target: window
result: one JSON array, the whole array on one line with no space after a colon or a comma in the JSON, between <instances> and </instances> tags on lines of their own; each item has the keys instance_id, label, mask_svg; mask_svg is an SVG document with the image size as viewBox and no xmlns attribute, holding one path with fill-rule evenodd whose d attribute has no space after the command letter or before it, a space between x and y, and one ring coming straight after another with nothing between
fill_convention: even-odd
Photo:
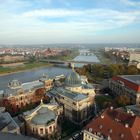
<instances>
[{"instance_id":1,"label":"window","mask_svg":"<svg viewBox=\"0 0 140 140\"><path fill-rule=\"evenodd\" d=\"M50 126L49 129L50 132L52 132L52 126Z\"/></svg>"},{"instance_id":2,"label":"window","mask_svg":"<svg viewBox=\"0 0 140 140\"><path fill-rule=\"evenodd\" d=\"M54 131L55 129L55 124L53 127Z\"/></svg>"},{"instance_id":3,"label":"window","mask_svg":"<svg viewBox=\"0 0 140 140\"><path fill-rule=\"evenodd\" d=\"M40 129L40 134L43 134L43 128Z\"/></svg>"},{"instance_id":4,"label":"window","mask_svg":"<svg viewBox=\"0 0 140 140\"><path fill-rule=\"evenodd\" d=\"M103 127L103 125L100 125L99 128L102 129Z\"/></svg>"},{"instance_id":5,"label":"window","mask_svg":"<svg viewBox=\"0 0 140 140\"><path fill-rule=\"evenodd\" d=\"M75 101L74 103L73 101L73 105L76 105Z\"/></svg>"},{"instance_id":6,"label":"window","mask_svg":"<svg viewBox=\"0 0 140 140\"><path fill-rule=\"evenodd\" d=\"M123 133L119 135L121 136L119 137L124 138L124 134Z\"/></svg>"},{"instance_id":7,"label":"window","mask_svg":"<svg viewBox=\"0 0 140 140\"><path fill-rule=\"evenodd\" d=\"M140 130L138 130L138 134L140 134Z\"/></svg>"},{"instance_id":8,"label":"window","mask_svg":"<svg viewBox=\"0 0 140 140\"><path fill-rule=\"evenodd\" d=\"M109 129L109 133L112 133L112 129Z\"/></svg>"}]
</instances>

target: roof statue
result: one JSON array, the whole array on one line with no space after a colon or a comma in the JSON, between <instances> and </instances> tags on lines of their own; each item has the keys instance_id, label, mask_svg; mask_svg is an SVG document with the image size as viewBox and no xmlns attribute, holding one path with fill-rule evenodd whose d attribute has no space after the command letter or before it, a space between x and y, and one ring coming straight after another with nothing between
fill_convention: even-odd
<instances>
[{"instance_id":1,"label":"roof statue","mask_svg":"<svg viewBox=\"0 0 140 140\"><path fill-rule=\"evenodd\" d=\"M74 66L76 64L72 63L71 62L72 70L75 71Z\"/></svg>"},{"instance_id":2,"label":"roof statue","mask_svg":"<svg viewBox=\"0 0 140 140\"><path fill-rule=\"evenodd\" d=\"M45 104L43 103L43 99L41 99L40 104L41 105Z\"/></svg>"}]
</instances>

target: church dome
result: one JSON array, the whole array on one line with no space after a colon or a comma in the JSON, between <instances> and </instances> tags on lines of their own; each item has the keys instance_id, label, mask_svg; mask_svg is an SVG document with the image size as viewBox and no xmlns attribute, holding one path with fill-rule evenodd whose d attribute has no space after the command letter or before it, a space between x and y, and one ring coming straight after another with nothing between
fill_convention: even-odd
<instances>
[{"instance_id":1,"label":"church dome","mask_svg":"<svg viewBox=\"0 0 140 140\"><path fill-rule=\"evenodd\" d=\"M68 86L72 87L76 87L81 85L81 78L78 73L77 73L74 71L71 72L71 73L66 76L65 81L65 85Z\"/></svg>"},{"instance_id":2,"label":"church dome","mask_svg":"<svg viewBox=\"0 0 140 140\"><path fill-rule=\"evenodd\" d=\"M11 80L13 81L9 82L8 86L12 89L20 88L21 87L21 83L17 80Z\"/></svg>"},{"instance_id":3,"label":"church dome","mask_svg":"<svg viewBox=\"0 0 140 140\"><path fill-rule=\"evenodd\" d=\"M38 114L34 116L31 121L32 121L33 124L38 125L45 125L49 123L50 121L55 120L56 116L54 112L50 110L46 107L41 107L43 108L39 109L40 110L36 113Z\"/></svg>"}]
</instances>

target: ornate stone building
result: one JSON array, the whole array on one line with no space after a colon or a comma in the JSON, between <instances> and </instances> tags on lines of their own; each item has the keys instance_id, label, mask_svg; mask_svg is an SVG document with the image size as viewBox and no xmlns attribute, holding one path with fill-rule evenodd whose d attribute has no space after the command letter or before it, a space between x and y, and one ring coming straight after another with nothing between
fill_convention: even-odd
<instances>
[{"instance_id":1,"label":"ornate stone building","mask_svg":"<svg viewBox=\"0 0 140 140\"><path fill-rule=\"evenodd\" d=\"M48 78L48 75L47 74L43 74L43 75L40 79L40 81L44 83L45 84L45 88L47 92L48 91L53 87L53 79Z\"/></svg>"},{"instance_id":2,"label":"ornate stone building","mask_svg":"<svg viewBox=\"0 0 140 140\"><path fill-rule=\"evenodd\" d=\"M95 94L94 89L90 84L82 84L81 77L74 71L71 72L71 73L67 75L65 79L64 86L59 87L54 89L49 92L52 96L56 97L57 101L63 105L64 111L64 116L77 125L82 125L89 119L93 116L94 112L94 98Z\"/></svg>"},{"instance_id":3,"label":"ornate stone building","mask_svg":"<svg viewBox=\"0 0 140 140\"><path fill-rule=\"evenodd\" d=\"M62 113L63 109L55 103L45 104L41 101L40 105L34 109L30 111L23 113L23 117L26 123L26 129L27 135L31 135L40 138L45 138L52 139L52 137L57 135L59 131L58 124L58 116Z\"/></svg>"},{"instance_id":4,"label":"ornate stone building","mask_svg":"<svg viewBox=\"0 0 140 140\"><path fill-rule=\"evenodd\" d=\"M1 90L0 95L0 105L6 107L7 110L11 111L16 112L26 106L30 104L30 103L34 103L39 102L41 98L45 95L45 91L44 84L43 82L35 81L21 84L18 80L13 80L8 84L8 88L4 90Z\"/></svg>"}]
</instances>

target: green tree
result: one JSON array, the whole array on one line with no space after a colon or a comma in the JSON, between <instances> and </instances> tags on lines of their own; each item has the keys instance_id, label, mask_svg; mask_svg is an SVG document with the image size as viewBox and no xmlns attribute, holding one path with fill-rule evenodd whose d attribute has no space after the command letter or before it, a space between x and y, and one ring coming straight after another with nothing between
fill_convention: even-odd
<instances>
[{"instance_id":1,"label":"green tree","mask_svg":"<svg viewBox=\"0 0 140 140\"><path fill-rule=\"evenodd\" d=\"M30 56L28 61L31 63L35 62L36 60L35 56Z\"/></svg>"},{"instance_id":2,"label":"green tree","mask_svg":"<svg viewBox=\"0 0 140 140\"><path fill-rule=\"evenodd\" d=\"M122 107L128 105L130 105L130 99L125 95L121 95L116 98L116 102L117 106Z\"/></svg>"},{"instance_id":3,"label":"green tree","mask_svg":"<svg viewBox=\"0 0 140 140\"><path fill-rule=\"evenodd\" d=\"M136 74L140 73L139 72L136 66L132 65L130 66L128 66L127 73L127 74L131 75Z\"/></svg>"}]
</instances>

